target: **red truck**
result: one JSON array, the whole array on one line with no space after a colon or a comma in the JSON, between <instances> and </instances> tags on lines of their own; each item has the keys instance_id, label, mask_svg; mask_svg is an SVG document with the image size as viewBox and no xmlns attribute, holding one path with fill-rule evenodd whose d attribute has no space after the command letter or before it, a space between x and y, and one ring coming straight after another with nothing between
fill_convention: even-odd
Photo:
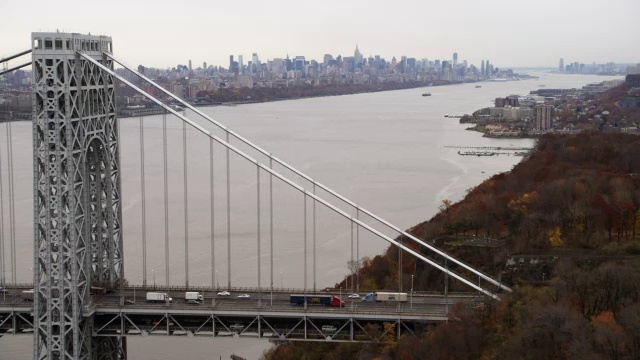
<instances>
[{"instance_id":1,"label":"red truck","mask_svg":"<svg viewBox=\"0 0 640 360\"><path fill-rule=\"evenodd\" d=\"M293 305L304 305L306 300L307 305L321 305L329 307L344 307L346 302L341 301L339 297L330 295L290 295L290 303Z\"/></svg>"}]
</instances>

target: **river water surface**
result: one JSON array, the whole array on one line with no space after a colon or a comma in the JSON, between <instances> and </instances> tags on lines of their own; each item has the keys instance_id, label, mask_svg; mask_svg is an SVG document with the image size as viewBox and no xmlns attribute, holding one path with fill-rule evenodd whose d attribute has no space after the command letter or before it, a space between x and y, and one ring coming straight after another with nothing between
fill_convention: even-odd
<instances>
[{"instance_id":1,"label":"river water surface","mask_svg":"<svg viewBox=\"0 0 640 360\"><path fill-rule=\"evenodd\" d=\"M444 114L461 115L490 105L495 97L513 94L524 95L544 84L548 88L571 88L609 79L604 77L538 73L540 80L482 83L482 89L469 84L234 106L207 107L201 110L266 150L353 201L404 230L433 216L444 198L454 201L462 199L467 190L493 175L510 169L522 158L514 156L471 157L458 155L456 150L444 146L533 146L533 139L488 139L458 123L457 119L444 118ZM360 257L380 254L389 244L360 229L358 247L351 247L351 223L320 205L316 206L316 269L314 277L312 201L307 199L307 257L304 250L304 202L302 194L277 180L273 182L274 214L273 270L270 265L269 177L265 171L260 171L260 240L257 236L257 168L235 155L231 154L231 273L227 261L225 152L221 146L214 144L214 215L215 269L212 273L210 225L209 140L191 128L187 132L188 235L185 229L182 125L174 117L168 117L169 245L169 270L165 267L163 166L162 151L162 115L144 118L147 265L146 283L166 284L168 272L170 284L185 284L185 234L188 238L189 285L202 286L269 286L324 288L342 280L347 272L347 261L358 252ZM143 283L141 228L140 134L138 117L121 119L121 147L125 272L130 283ZM33 261L31 124L24 121L12 125L16 200L17 282L30 282ZM129 359L175 359L188 355L191 360L226 358L233 353L252 359L258 359L270 343L251 339L129 338L128 343ZM32 348L30 336L0 337L0 359L30 359ZM1 126L0 137L5 201L7 195L6 127ZM279 166L273 167L312 192L314 187ZM223 133L188 112L187 116L223 138ZM5 202L4 235L8 236L9 219ZM338 205L343 205L317 188L318 195ZM248 149L232 138L231 144ZM7 265L7 279L11 281L12 275ZM420 96L428 90L432 97ZM257 259L261 262L259 279ZM269 163L263 156L258 161ZM303 270L306 262L306 283Z\"/></svg>"}]
</instances>

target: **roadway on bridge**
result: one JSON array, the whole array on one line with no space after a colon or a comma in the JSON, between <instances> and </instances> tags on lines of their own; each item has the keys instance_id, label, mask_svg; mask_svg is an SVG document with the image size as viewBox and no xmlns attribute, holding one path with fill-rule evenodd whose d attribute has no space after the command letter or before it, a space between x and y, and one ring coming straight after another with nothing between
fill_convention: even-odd
<instances>
[{"instance_id":1,"label":"roadway on bridge","mask_svg":"<svg viewBox=\"0 0 640 360\"><path fill-rule=\"evenodd\" d=\"M143 308L147 309L186 308L196 310L200 308L213 308L223 310L246 309L283 310L288 309L296 311L301 310L302 306L290 304L290 293L249 291L245 292L233 292L228 296L218 296L216 292L204 292L204 302L197 304L189 304L185 298L185 291L166 291L158 289L153 292L166 292L172 299L172 303L155 303L146 301L146 291L128 289L101 295L93 295L93 302L96 307L112 307ZM348 294L318 292L314 293L308 292L307 294L340 296L345 303L345 309L357 311L378 312L409 312L419 314L446 314L453 304L461 302L470 303L478 298L472 294L462 295L427 295L421 294L409 295L407 301L401 303L393 301L385 302L368 302L361 299L347 299ZM30 306L32 302L22 296L24 289L8 289L0 295L0 305ZM327 309L321 306L310 305L309 310L320 308ZM248 299L237 297L244 294L249 295ZM365 293L359 295L364 298Z\"/></svg>"}]
</instances>

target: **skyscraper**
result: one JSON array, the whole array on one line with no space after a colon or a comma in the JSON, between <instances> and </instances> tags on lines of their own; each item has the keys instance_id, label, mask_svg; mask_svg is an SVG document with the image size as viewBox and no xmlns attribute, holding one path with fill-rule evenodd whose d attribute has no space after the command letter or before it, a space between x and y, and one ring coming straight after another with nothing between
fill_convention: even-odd
<instances>
[{"instance_id":1,"label":"skyscraper","mask_svg":"<svg viewBox=\"0 0 640 360\"><path fill-rule=\"evenodd\" d=\"M457 67L458 61L458 54L459 53L455 52L453 54L453 66L454 68Z\"/></svg>"},{"instance_id":2,"label":"skyscraper","mask_svg":"<svg viewBox=\"0 0 640 360\"><path fill-rule=\"evenodd\" d=\"M358 45L356 45L356 48L354 52L354 61L356 66L363 63L363 56L359 50L358 47Z\"/></svg>"},{"instance_id":3,"label":"skyscraper","mask_svg":"<svg viewBox=\"0 0 640 360\"><path fill-rule=\"evenodd\" d=\"M233 71L234 57L233 55L230 55L229 58L230 59L229 64L229 70L230 72Z\"/></svg>"},{"instance_id":4,"label":"skyscraper","mask_svg":"<svg viewBox=\"0 0 640 360\"><path fill-rule=\"evenodd\" d=\"M253 53L252 56L252 60L253 72L256 72L260 64L259 60L258 55L257 53Z\"/></svg>"},{"instance_id":5,"label":"skyscraper","mask_svg":"<svg viewBox=\"0 0 640 360\"><path fill-rule=\"evenodd\" d=\"M486 60L485 65L485 76L489 77L491 73L490 69L490 65L489 60Z\"/></svg>"},{"instance_id":6,"label":"skyscraper","mask_svg":"<svg viewBox=\"0 0 640 360\"><path fill-rule=\"evenodd\" d=\"M480 72L483 77L485 74L485 63L483 59L481 62L481 67Z\"/></svg>"},{"instance_id":7,"label":"skyscraper","mask_svg":"<svg viewBox=\"0 0 640 360\"><path fill-rule=\"evenodd\" d=\"M240 73L244 73L244 66L243 59L243 55L238 55L238 62Z\"/></svg>"},{"instance_id":8,"label":"skyscraper","mask_svg":"<svg viewBox=\"0 0 640 360\"><path fill-rule=\"evenodd\" d=\"M564 72L564 59L562 58L560 58L559 63L559 70L560 72Z\"/></svg>"},{"instance_id":9,"label":"skyscraper","mask_svg":"<svg viewBox=\"0 0 640 360\"><path fill-rule=\"evenodd\" d=\"M304 56L296 56L294 60L294 70L299 71L304 71L304 69L306 61Z\"/></svg>"},{"instance_id":10,"label":"skyscraper","mask_svg":"<svg viewBox=\"0 0 640 360\"><path fill-rule=\"evenodd\" d=\"M192 62L189 58L188 65L188 67L191 72L192 69Z\"/></svg>"}]
</instances>

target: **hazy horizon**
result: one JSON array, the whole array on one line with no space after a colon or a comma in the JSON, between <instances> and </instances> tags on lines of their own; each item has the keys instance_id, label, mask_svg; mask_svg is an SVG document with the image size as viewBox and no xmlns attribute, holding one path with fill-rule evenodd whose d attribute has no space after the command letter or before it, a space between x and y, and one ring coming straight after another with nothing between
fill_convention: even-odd
<instances>
[{"instance_id":1,"label":"hazy horizon","mask_svg":"<svg viewBox=\"0 0 640 360\"><path fill-rule=\"evenodd\" d=\"M410 0L399 4L374 0L355 0L348 2L329 0L319 3L302 3L280 0L265 2L250 0L238 5L234 2L214 4L200 0L178 6L173 2L161 0L149 5L134 1L113 0L108 7L98 8L66 0L54 2L5 0L0 30L3 35L0 56L11 54L30 47L30 32L45 31L75 32L110 35L113 39L115 54L130 64L161 68L172 67L192 61L194 68L204 64L227 67L230 55L243 55L246 65L255 51L261 60L299 56L321 61L324 54L352 56L357 43L364 57L379 55L389 60L394 56L399 60L401 56L446 60L456 51L460 59L479 66L481 60L488 60L497 67L557 67L560 56L568 63L640 63L640 33L634 17L640 12L640 2L633 0L613 0L607 3L589 0L569 4L550 0L540 0L529 6L502 0L471 1L462 0L454 4L444 3L429 4Z\"/></svg>"}]
</instances>

